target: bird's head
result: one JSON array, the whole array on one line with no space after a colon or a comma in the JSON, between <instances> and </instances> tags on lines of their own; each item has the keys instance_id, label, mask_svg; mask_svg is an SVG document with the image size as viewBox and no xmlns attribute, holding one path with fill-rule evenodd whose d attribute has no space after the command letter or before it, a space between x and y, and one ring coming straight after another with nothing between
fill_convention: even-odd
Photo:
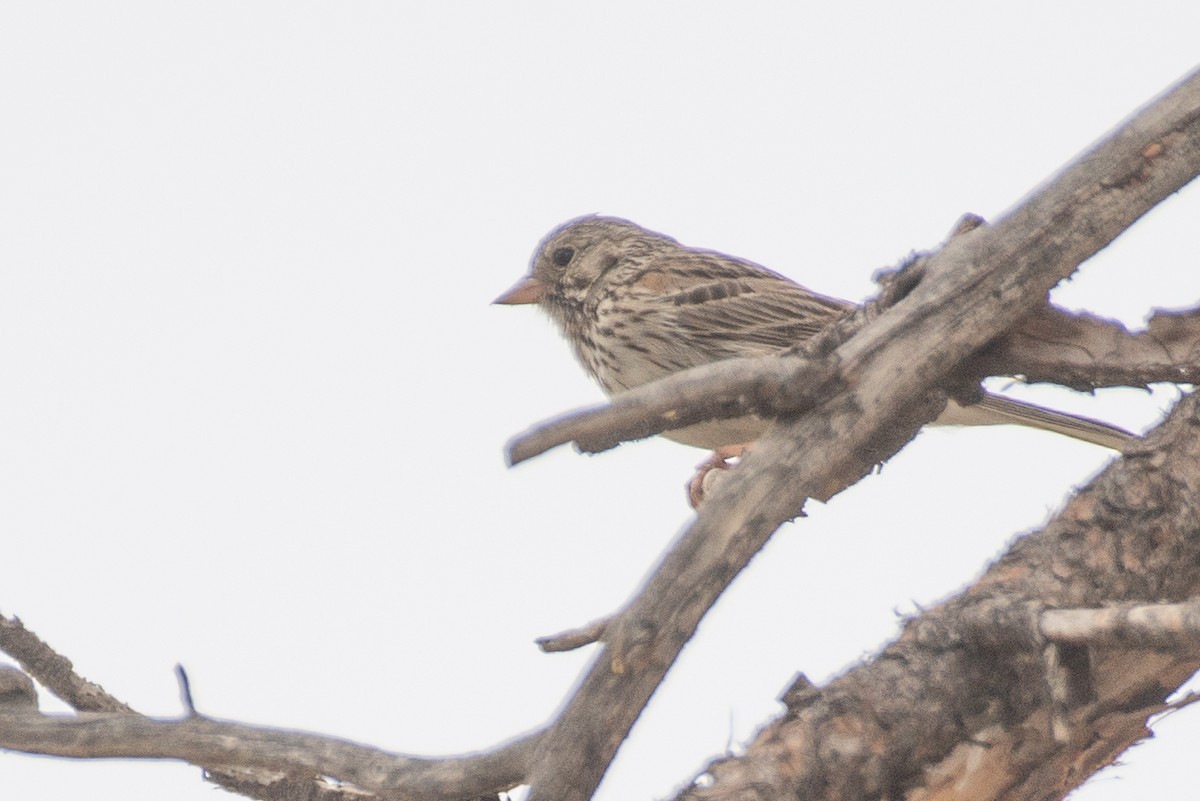
<instances>
[{"instance_id":1,"label":"bird's head","mask_svg":"<svg viewBox=\"0 0 1200 801\"><path fill-rule=\"evenodd\" d=\"M584 311L589 300L598 301L608 282L621 267L640 264L662 250L679 246L675 239L647 230L625 219L593 215L571 220L555 228L540 243L532 258L529 273L493 302L506 305L538 304L560 322Z\"/></svg>"}]
</instances>

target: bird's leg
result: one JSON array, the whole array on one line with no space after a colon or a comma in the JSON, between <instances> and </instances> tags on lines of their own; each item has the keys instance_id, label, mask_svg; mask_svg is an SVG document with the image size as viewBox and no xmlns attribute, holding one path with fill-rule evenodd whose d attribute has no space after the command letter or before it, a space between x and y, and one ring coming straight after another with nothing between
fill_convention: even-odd
<instances>
[{"instance_id":1,"label":"bird's leg","mask_svg":"<svg viewBox=\"0 0 1200 801\"><path fill-rule=\"evenodd\" d=\"M750 450L752 443L723 446L713 451L709 458L697 466L697 470L687 486L689 504L695 509L699 507L705 495L705 478L714 470L723 470L732 467L728 460L741 457Z\"/></svg>"}]
</instances>

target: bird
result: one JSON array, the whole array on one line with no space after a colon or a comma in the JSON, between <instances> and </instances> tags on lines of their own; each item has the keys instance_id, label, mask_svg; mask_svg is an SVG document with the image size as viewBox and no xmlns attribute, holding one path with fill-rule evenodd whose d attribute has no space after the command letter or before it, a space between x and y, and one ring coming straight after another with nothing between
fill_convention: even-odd
<instances>
[{"instance_id":1,"label":"bird","mask_svg":"<svg viewBox=\"0 0 1200 801\"><path fill-rule=\"evenodd\" d=\"M806 341L855 308L854 303L817 293L757 263L711 250L683 246L675 239L619 217L588 215L562 223L542 239L532 257L528 273L493 302L503 305L535 304L551 317L586 371L610 397L690 368L732 358L769 356ZM1118 451L1134 434L1110 424L985 392L977 402L965 405L952 400L933 425L980 425L1017 424L1068 436ZM753 416L702 422L662 433L667 439L714 451L688 489L694 507L700 502L704 474L739 456L766 431L772 421Z\"/></svg>"}]
</instances>

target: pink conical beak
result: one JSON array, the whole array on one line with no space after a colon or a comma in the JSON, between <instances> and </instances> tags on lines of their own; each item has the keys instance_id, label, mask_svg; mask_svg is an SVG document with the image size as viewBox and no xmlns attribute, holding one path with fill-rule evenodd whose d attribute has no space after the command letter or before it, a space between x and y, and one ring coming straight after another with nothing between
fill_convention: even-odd
<instances>
[{"instance_id":1,"label":"pink conical beak","mask_svg":"<svg viewBox=\"0 0 1200 801\"><path fill-rule=\"evenodd\" d=\"M540 302L545 296L547 289L546 285L532 274L524 277L513 286L493 301L494 304L513 305L532 304Z\"/></svg>"}]
</instances>

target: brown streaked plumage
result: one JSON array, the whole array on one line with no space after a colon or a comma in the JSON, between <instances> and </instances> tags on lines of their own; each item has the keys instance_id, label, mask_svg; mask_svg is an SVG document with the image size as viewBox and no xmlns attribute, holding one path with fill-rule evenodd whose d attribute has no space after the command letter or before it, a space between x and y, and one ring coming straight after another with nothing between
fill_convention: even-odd
<instances>
[{"instance_id":1,"label":"brown streaked plumage","mask_svg":"<svg viewBox=\"0 0 1200 801\"><path fill-rule=\"evenodd\" d=\"M617 217L589 216L568 221L548 234L535 252L529 274L495 302L503 304L537 303L555 321L583 365L610 396L685 369L730 358L771 355L815 335L855 304L818 294L760 265L713 251L685 247L673 239ZM1058 433L1116 449L1134 435L1108 424L989 394L979 403L964 407L952 402L934 424L983 425L1013 423ZM757 417L716 420L663 433L672 440L717 451L756 440L770 423Z\"/></svg>"}]
</instances>

